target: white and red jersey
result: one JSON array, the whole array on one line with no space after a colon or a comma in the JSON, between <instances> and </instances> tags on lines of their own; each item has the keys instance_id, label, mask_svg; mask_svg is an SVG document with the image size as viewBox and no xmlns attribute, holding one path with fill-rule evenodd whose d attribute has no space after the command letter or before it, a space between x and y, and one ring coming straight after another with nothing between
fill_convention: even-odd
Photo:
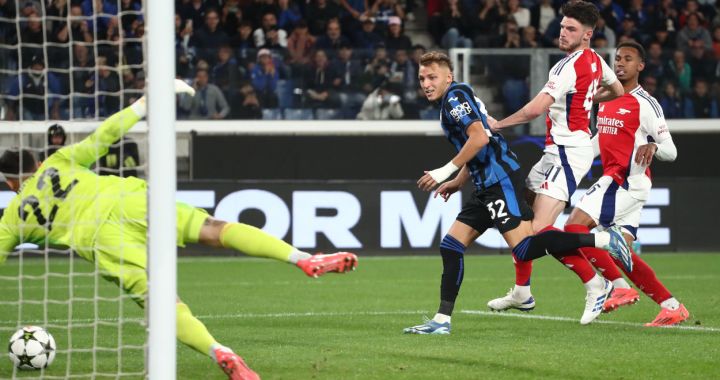
<instances>
[{"instance_id":1,"label":"white and red jersey","mask_svg":"<svg viewBox=\"0 0 720 380\"><path fill-rule=\"evenodd\" d=\"M600 84L607 86L617 81L617 77L604 60L593 49L584 49L570 54L554 65L549 74L549 80L541 91L549 94L554 98L554 102L550 107L546 119L547 130L546 139L546 145L579 146L591 146L590 138L591 134L589 128L591 111L596 90Z\"/></svg>"},{"instance_id":2,"label":"white and red jersey","mask_svg":"<svg viewBox=\"0 0 720 380\"><path fill-rule=\"evenodd\" d=\"M598 140L604 176L609 176L619 185L629 190L631 194L638 199L646 199L651 186L649 166L639 165L635 162L635 155L638 147L653 142L660 144L671 138L662 110L655 98L639 87L611 101L600 103L597 118Z\"/></svg>"}]
</instances>

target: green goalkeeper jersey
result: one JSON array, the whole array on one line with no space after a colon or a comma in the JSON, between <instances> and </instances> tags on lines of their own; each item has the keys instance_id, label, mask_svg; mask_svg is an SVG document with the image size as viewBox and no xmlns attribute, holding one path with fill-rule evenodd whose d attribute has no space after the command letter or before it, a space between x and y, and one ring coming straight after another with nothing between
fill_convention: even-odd
<instances>
[{"instance_id":1,"label":"green goalkeeper jersey","mask_svg":"<svg viewBox=\"0 0 720 380\"><path fill-rule=\"evenodd\" d=\"M47 158L33 175L24 181L17 195L10 201L0 220L0 264L19 243L33 243L42 247L49 246L69 247L86 259L93 261L93 245L96 233L113 209L122 203L124 196L144 192L146 188L145 181L132 177L100 176L88 168L107 152L110 145L121 137L140 119L131 108L126 108L105 120L96 131L79 143L62 148Z\"/></svg>"}]
</instances>

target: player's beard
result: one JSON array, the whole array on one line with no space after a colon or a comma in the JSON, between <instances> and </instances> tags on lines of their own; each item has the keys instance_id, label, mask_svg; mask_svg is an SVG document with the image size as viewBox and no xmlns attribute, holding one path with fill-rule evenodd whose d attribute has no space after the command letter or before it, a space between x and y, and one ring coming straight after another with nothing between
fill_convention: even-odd
<instances>
[{"instance_id":1,"label":"player's beard","mask_svg":"<svg viewBox=\"0 0 720 380\"><path fill-rule=\"evenodd\" d=\"M561 46L559 46L561 50L567 53L571 53L575 51L582 45L582 41L578 41L577 43L569 45L568 44L566 48L564 48Z\"/></svg>"}]
</instances>

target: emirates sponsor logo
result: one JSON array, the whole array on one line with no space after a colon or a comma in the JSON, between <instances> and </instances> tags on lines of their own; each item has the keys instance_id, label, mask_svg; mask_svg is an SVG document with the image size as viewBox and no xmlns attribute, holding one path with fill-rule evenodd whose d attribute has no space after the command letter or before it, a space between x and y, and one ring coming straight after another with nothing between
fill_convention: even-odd
<instances>
[{"instance_id":1,"label":"emirates sponsor logo","mask_svg":"<svg viewBox=\"0 0 720 380\"><path fill-rule=\"evenodd\" d=\"M605 116L601 116L597 118L597 122L598 128L601 126L608 126L613 127L620 128L624 127L624 121L622 120L611 117Z\"/></svg>"}]
</instances>

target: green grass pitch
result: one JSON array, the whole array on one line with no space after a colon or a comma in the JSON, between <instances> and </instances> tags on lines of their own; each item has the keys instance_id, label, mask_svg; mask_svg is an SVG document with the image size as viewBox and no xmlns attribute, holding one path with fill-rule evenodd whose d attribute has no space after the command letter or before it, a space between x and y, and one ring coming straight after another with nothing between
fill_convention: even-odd
<instances>
[{"instance_id":1,"label":"green grass pitch","mask_svg":"<svg viewBox=\"0 0 720 380\"><path fill-rule=\"evenodd\" d=\"M720 378L720 254L648 254L644 256L675 296L685 304L693 316L682 328L646 328L641 325L653 319L660 308L643 294L639 303L602 317L595 323L584 327L578 323L584 304L584 290L575 276L549 257L536 262L532 289L538 305L532 313L488 313L485 305L489 299L503 295L512 284L514 271L509 257L467 254L464 285L457 304L450 336L403 336L402 328L422 322L422 315L433 316L438 301L441 260L437 257L361 257L358 271L345 275L330 274L319 279L307 278L295 267L266 260L227 258L188 258L179 260L179 294L217 339L241 354L264 379L500 379L574 378L581 379L636 378ZM132 346L143 344L142 311L127 299L120 303L113 300L120 295L115 286L101 279L96 291L91 265L76 259L74 269L71 306L66 301L71 293L67 277L31 277L45 272L44 260L24 260L22 292L17 285L18 260L11 260L0 269L0 303L0 337L7 340L17 325L18 307L7 302L23 297L22 323L43 324L46 320L61 350L74 349L68 366L68 353L61 352L44 376L86 378L94 371L99 375L142 371L144 352ZM225 377L211 360L179 344L178 349L178 379L221 379ZM67 272L68 260L52 258L50 270L57 273ZM14 376L9 359L1 359L0 379ZM72 310L72 335L66 330L69 306ZM41 372L16 372L17 377L38 377ZM54 301L46 306L32 302L47 298ZM121 308L124 316L120 330L116 319ZM93 335L97 346L108 348L92 351Z\"/></svg>"}]
</instances>

